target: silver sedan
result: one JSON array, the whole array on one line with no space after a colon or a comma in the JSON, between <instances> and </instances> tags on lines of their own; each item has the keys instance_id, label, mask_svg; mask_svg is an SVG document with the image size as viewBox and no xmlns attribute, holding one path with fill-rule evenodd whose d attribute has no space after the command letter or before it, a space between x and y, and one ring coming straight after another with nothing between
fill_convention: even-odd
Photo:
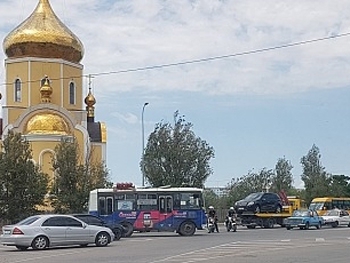
<instances>
[{"instance_id":1,"label":"silver sedan","mask_svg":"<svg viewBox=\"0 0 350 263\"><path fill-rule=\"evenodd\" d=\"M64 215L53 214L49 215L36 215L27 218L14 225L7 225L3 226L0 238L1 243L6 246L14 246L21 250L25 250L30 247L36 250L41 250L49 247L58 246L68 246L75 245L86 246L90 244L95 244L100 247L107 246L114 238L113 232L108 228L99 226L89 225L80 220L69 215Z\"/></svg>"}]
</instances>

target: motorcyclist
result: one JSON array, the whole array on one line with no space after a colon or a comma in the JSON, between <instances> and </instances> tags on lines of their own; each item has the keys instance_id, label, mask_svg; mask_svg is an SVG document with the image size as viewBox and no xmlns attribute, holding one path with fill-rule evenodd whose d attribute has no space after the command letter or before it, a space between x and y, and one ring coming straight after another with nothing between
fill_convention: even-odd
<instances>
[{"instance_id":1,"label":"motorcyclist","mask_svg":"<svg viewBox=\"0 0 350 263\"><path fill-rule=\"evenodd\" d=\"M213 218L214 219L214 223L215 229L218 233L219 231L217 221L218 223L218 220L217 215L215 210L213 206L209 206L208 216Z\"/></svg>"},{"instance_id":2,"label":"motorcyclist","mask_svg":"<svg viewBox=\"0 0 350 263\"><path fill-rule=\"evenodd\" d=\"M236 217L236 212L234 208L235 207L230 207L227 214L228 217Z\"/></svg>"},{"instance_id":3,"label":"motorcyclist","mask_svg":"<svg viewBox=\"0 0 350 263\"><path fill-rule=\"evenodd\" d=\"M236 212L234 208L235 207L230 207L228 211L225 219L226 226L226 228L229 222L229 218L233 218L231 219L234 220L236 219Z\"/></svg>"}]
</instances>

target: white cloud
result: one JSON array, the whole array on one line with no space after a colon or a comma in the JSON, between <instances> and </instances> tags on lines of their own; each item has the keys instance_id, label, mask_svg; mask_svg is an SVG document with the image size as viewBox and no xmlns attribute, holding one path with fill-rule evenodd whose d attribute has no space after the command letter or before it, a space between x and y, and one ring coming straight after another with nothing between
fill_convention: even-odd
<instances>
[{"instance_id":1,"label":"white cloud","mask_svg":"<svg viewBox=\"0 0 350 263\"><path fill-rule=\"evenodd\" d=\"M256 115L265 108L254 108L258 103L273 96L283 99L300 94L310 94L349 86L350 58L350 36L243 56L234 56L218 60L140 71L96 76L93 81L93 90L97 101L95 113L107 122L110 146L118 144L123 140L123 149L109 148L113 156L116 151L124 160L120 161L116 170L122 174L139 174L140 141L140 114L143 103L148 100L147 116L154 124L162 119L171 119L174 111L178 109L185 115L191 114L196 117L190 119L208 142L215 141L218 155L228 158L234 154L250 157L253 150L258 153L251 160L237 166L254 168L254 160L269 163L280 157L261 154L268 147L277 147L275 138L264 138L266 144L262 150L253 141L253 135L248 141L249 147L241 146L239 154L235 152L240 141L216 141L218 130L224 133L232 129L238 137L247 138L254 129L244 130L245 126L235 127L237 115L243 119L254 110ZM350 32L350 1L338 0L195 0L121 0L115 1L109 0L49 0L57 16L83 41L86 52L83 61L85 74L116 72L157 65L168 64L225 55L232 55ZM0 5L0 34L1 40L34 10L38 0L15 1L1 0ZM336 129L332 127L322 130L316 130L314 134L299 134L313 128L300 121L304 126L295 128L295 137L304 139L305 146L297 145L298 149L293 149L293 156L297 165L303 150L317 140L326 144L336 152L326 141L319 138L321 131L331 136ZM225 168L229 161L218 158L214 163L221 176L230 176L236 168ZM345 105L340 116L338 112L331 120L336 121L349 118ZM137 170L130 172L123 165L133 159ZM341 162L333 158L332 168L345 171L350 168L339 167ZM309 108L304 112L289 117L298 121L307 116ZM283 145L279 147L287 159L293 145L287 150ZM4 62L0 68L1 84L5 81ZM146 121L146 137L154 125ZM244 99L262 94L257 101ZM322 98L322 103L330 108L327 97ZM348 144L337 141L338 148ZM4 53L0 51L0 61L5 59ZM206 125L212 115L213 125ZM299 109L292 108L288 116ZM281 134L280 142L287 139ZM0 90L3 94L4 85L0 85ZM282 109L278 108L272 114L276 114ZM336 138L347 138L345 134ZM343 157L348 156L345 148ZM129 149L125 144L130 141ZM111 167L117 162L111 161ZM324 113L331 114L330 110Z\"/></svg>"}]
</instances>

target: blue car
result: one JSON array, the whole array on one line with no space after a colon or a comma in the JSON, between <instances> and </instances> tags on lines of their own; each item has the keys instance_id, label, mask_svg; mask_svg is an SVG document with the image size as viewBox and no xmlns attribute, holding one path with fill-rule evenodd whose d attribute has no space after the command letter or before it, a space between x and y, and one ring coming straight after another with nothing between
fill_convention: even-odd
<instances>
[{"instance_id":1,"label":"blue car","mask_svg":"<svg viewBox=\"0 0 350 263\"><path fill-rule=\"evenodd\" d=\"M301 229L308 229L311 227L315 227L316 229L320 229L324 223L324 219L320 216L318 215L316 211L310 210L295 210L292 215L292 216L287 218L284 223L286 227L287 231L295 227L299 227Z\"/></svg>"}]
</instances>

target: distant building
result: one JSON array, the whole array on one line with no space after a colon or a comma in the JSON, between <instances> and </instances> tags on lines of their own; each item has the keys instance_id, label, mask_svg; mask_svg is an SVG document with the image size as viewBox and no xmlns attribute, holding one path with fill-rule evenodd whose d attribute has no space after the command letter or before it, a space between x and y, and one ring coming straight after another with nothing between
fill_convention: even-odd
<instances>
[{"instance_id":1,"label":"distant building","mask_svg":"<svg viewBox=\"0 0 350 263\"><path fill-rule=\"evenodd\" d=\"M218 197L222 197L227 195L229 193L229 189L227 187L221 186L217 186L215 187L206 187L206 189L213 191Z\"/></svg>"}]
</instances>

